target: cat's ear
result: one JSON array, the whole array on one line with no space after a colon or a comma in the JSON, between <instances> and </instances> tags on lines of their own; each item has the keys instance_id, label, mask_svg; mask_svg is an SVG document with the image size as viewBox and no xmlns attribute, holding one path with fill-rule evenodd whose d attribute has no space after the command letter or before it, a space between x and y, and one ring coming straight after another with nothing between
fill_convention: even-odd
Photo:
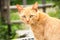
<instances>
[{"instance_id":1,"label":"cat's ear","mask_svg":"<svg viewBox=\"0 0 60 40\"><path fill-rule=\"evenodd\" d=\"M38 7L38 2L34 2L36 3L32 6L32 9L37 11Z\"/></svg>"},{"instance_id":2,"label":"cat's ear","mask_svg":"<svg viewBox=\"0 0 60 40\"><path fill-rule=\"evenodd\" d=\"M18 12L22 12L20 11L24 8L22 7L21 7L18 3L16 6L18 10Z\"/></svg>"}]
</instances>

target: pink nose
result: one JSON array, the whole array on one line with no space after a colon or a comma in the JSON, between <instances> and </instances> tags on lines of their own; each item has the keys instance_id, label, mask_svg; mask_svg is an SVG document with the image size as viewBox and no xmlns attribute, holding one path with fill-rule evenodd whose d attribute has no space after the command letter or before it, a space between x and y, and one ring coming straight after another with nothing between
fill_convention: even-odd
<instances>
[{"instance_id":1,"label":"pink nose","mask_svg":"<svg viewBox=\"0 0 60 40\"><path fill-rule=\"evenodd\" d=\"M29 20L26 21L29 22Z\"/></svg>"}]
</instances>

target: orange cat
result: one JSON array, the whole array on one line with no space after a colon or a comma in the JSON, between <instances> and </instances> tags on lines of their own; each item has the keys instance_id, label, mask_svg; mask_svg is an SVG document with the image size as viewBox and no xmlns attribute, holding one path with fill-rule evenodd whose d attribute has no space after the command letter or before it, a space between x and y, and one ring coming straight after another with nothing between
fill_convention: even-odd
<instances>
[{"instance_id":1,"label":"orange cat","mask_svg":"<svg viewBox=\"0 0 60 40\"><path fill-rule=\"evenodd\" d=\"M18 8L20 18L25 24L29 24L30 25L35 37L35 40L60 40L60 20L55 18L53 18L43 12L40 12L38 9L38 3L36 2L32 7L28 7L24 8L19 5L17 5L17 10Z\"/></svg>"}]
</instances>

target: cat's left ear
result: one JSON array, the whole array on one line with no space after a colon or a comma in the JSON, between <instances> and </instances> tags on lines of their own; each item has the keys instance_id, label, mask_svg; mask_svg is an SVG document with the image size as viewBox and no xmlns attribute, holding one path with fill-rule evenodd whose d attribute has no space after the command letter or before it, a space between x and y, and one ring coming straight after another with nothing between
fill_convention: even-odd
<instances>
[{"instance_id":1,"label":"cat's left ear","mask_svg":"<svg viewBox=\"0 0 60 40\"><path fill-rule=\"evenodd\" d=\"M37 11L38 7L38 2L34 2L36 3L32 6L32 9Z\"/></svg>"},{"instance_id":2,"label":"cat's left ear","mask_svg":"<svg viewBox=\"0 0 60 40\"><path fill-rule=\"evenodd\" d=\"M16 6L18 10L19 13L23 8L23 7L18 4Z\"/></svg>"}]
</instances>

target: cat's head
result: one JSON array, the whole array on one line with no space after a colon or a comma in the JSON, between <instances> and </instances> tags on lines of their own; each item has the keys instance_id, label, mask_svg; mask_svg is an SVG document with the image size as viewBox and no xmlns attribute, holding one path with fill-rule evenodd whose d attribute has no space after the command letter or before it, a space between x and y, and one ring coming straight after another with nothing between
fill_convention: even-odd
<instances>
[{"instance_id":1,"label":"cat's head","mask_svg":"<svg viewBox=\"0 0 60 40\"><path fill-rule=\"evenodd\" d=\"M38 3L37 2L31 7L24 8L19 5L16 6L18 10L20 18L23 22L29 24L33 24L37 22L35 21L37 21L39 17L38 10Z\"/></svg>"}]
</instances>

